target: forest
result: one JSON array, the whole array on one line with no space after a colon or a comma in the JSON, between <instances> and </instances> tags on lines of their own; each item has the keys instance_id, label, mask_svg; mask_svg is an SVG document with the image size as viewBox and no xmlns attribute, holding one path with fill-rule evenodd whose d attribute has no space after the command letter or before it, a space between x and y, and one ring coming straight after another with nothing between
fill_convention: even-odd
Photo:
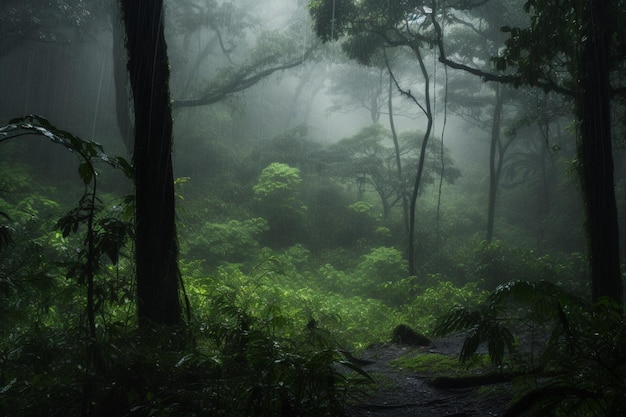
<instances>
[{"instance_id":1,"label":"forest","mask_svg":"<svg viewBox=\"0 0 626 417\"><path fill-rule=\"evenodd\" d=\"M468 376L507 379L504 416L626 416L626 329L623 280L626 233L620 233L626 207L626 3L618 0L0 0L0 416L282 416L366 416L365 402L388 382L358 359L369 351L413 343L413 356L398 363L429 363L428 344L449 337L461 338L452 361L440 357L428 377Z\"/></svg>"}]
</instances>

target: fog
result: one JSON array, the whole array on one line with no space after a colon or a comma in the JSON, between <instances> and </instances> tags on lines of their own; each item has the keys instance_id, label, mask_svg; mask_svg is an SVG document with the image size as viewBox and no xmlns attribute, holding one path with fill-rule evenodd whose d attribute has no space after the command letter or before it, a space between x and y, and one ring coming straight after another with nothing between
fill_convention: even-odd
<instances>
[{"instance_id":1,"label":"fog","mask_svg":"<svg viewBox=\"0 0 626 417\"><path fill-rule=\"evenodd\" d=\"M480 409L450 403L448 409L495 415L514 400L518 411L540 397L555 414L623 415L625 349L621 262L626 242L614 220L625 223L626 177L623 59L625 15L615 4L616 21L593 22L603 2L464 1L451 4L380 0L164 0L163 28L132 0L0 0L0 415L137 416L149 415L324 416L403 410L414 415L441 415L450 397L406 400L407 382L417 397L438 369L457 376L449 357L456 349L467 362L459 372L474 382L477 373L532 382L483 391L462 390L454 401L480 399ZM394 370L400 383L383 381L384 392L403 394L398 407L384 399L378 404L362 393L376 393L381 359L390 355L406 355ZM126 44L120 6L128 13L128 38L165 34L168 66L152 48L137 50L138 41ZM570 393L561 410L549 395ZM412 412L424 404L430 413Z\"/></svg>"},{"instance_id":2,"label":"fog","mask_svg":"<svg viewBox=\"0 0 626 417\"><path fill-rule=\"evenodd\" d=\"M171 70L171 94L174 105L176 171L178 176L202 177L208 161L224 165L218 149L232 151L258 148L297 126L307 126L308 139L326 146L357 134L362 129L374 123L390 128L388 105L392 100L395 128L398 133L413 131L422 134L428 125L424 112L424 81L411 51L390 49L390 63L396 84L390 86L389 72L379 55L377 64L366 66L346 58L340 42L320 43L313 31L311 18L303 1L200 2L171 0L167 5L166 28ZM56 125L84 138L99 141L110 154L130 156L122 139L116 115L116 83L128 83L114 78L114 51L124 46L114 42L109 10L96 6L89 14L91 25L75 28L76 23L53 14L50 22L41 25L38 36L17 37L0 62L2 100L0 114L4 120L28 114L44 115ZM477 212L484 211L489 185L489 153L492 86L475 77L445 67L437 61L432 48L424 57L430 79L429 90L433 112L433 128L430 140L444 145L452 163L459 169L460 175L455 184L446 184L440 196L445 199L469 198ZM543 141L560 152L551 156L553 162L565 159L573 152L572 115L566 112L545 126L553 136L540 140L540 130L521 115L529 110L521 107L542 100L542 93L509 89L511 98L504 106L501 131L506 148L503 161ZM499 218L510 216L529 221L532 215L524 214L525 205L520 180L525 173L509 171L499 187ZM423 190L424 198L440 198L438 187L428 186ZM207 99L207 104L176 105L185 101ZM264 71L268 73L245 85L241 80L252 79ZM523 234L512 240L527 241ZM500 238L511 238L503 230Z\"/></svg>"}]
</instances>

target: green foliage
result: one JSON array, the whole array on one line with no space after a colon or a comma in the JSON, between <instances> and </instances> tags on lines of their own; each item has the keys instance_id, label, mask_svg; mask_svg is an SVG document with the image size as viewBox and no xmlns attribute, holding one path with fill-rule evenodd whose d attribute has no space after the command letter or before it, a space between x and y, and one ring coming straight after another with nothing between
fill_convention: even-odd
<instances>
[{"instance_id":1,"label":"green foliage","mask_svg":"<svg viewBox=\"0 0 626 417\"><path fill-rule=\"evenodd\" d=\"M433 43L432 36L426 36L430 30L429 23L430 7L424 7L423 1L343 1L339 3L331 0L316 0L309 2L309 11L313 17L315 30L317 34L324 42L337 40L341 37L345 37L346 41L342 45L345 53L351 58L362 64L369 65L376 53L382 49L385 45L393 47L406 46L413 48L418 48L424 43L429 44Z\"/></svg>"},{"instance_id":2,"label":"green foliage","mask_svg":"<svg viewBox=\"0 0 626 417\"><path fill-rule=\"evenodd\" d=\"M283 412L292 412L296 415L334 415L340 408L341 403L354 383L361 384L369 377L344 358L333 331L324 325L331 323L322 312L304 311L302 307L312 302L306 295L288 285L280 276L282 269L276 260L268 259L248 277L235 268L222 268L218 280L197 277L189 288L192 298L201 297L203 308L200 323L203 330L197 342L206 349L219 353L220 375L223 413L228 411L234 415L277 415ZM316 325L306 326L308 314L316 314ZM357 372L353 375L338 371L337 365Z\"/></svg>"},{"instance_id":3,"label":"green foliage","mask_svg":"<svg viewBox=\"0 0 626 417\"><path fill-rule=\"evenodd\" d=\"M401 369L407 369L422 375L436 376L440 375L455 376L464 376L491 371L493 367L490 364L487 358L481 358L475 361L464 363L460 363L457 358L450 355L431 353L420 353L414 355L402 357L393 361L392 365Z\"/></svg>"},{"instance_id":4,"label":"green foliage","mask_svg":"<svg viewBox=\"0 0 626 417\"><path fill-rule=\"evenodd\" d=\"M417 294L413 299L402 308L404 312L413 327L427 333L432 332L436 325L439 318L450 311L454 306L463 306L467 308L471 308L481 301L485 296L484 292L478 289L476 283L468 283L461 287L457 286L451 282L445 280L439 273L425 278L417 279L415 278L408 280L404 289L405 294Z\"/></svg>"},{"instance_id":5,"label":"green foliage","mask_svg":"<svg viewBox=\"0 0 626 417\"><path fill-rule=\"evenodd\" d=\"M508 308L521 305L526 308L516 313L523 314L526 319L531 319L538 322L545 322L550 319L554 319L554 308L558 305L569 305L580 304L580 300L563 291L559 286L545 281L532 282L528 281L517 281L499 286L476 310L460 306L456 306L442 318L435 330L435 334L446 334L459 331L469 331L459 357L463 361L470 359L481 343L487 342L489 354L495 364L500 365L504 359L505 349L511 354L515 349L513 331L503 319ZM521 317L508 317L509 323L521 319Z\"/></svg>"},{"instance_id":6,"label":"green foliage","mask_svg":"<svg viewBox=\"0 0 626 417\"><path fill-rule=\"evenodd\" d=\"M292 167L297 167L303 177L318 172L325 167L328 162L329 156L320 143L312 140L309 136L310 128L303 123L278 135L273 138L268 142L263 142L258 145L258 151L261 165L265 166L275 162L286 164Z\"/></svg>"},{"instance_id":7,"label":"green foliage","mask_svg":"<svg viewBox=\"0 0 626 417\"><path fill-rule=\"evenodd\" d=\"M46 137L54 143L62 145L72 152L76 152L80 156L81 160L78 169L79 174L85 185L89 185L94 178L96 174L93 168L92 160L96 159L104 162L116 168L121 169L128 178L132 178L133 174L131 165L122 157L111 157L104 152L101 145L92 141L86 141L66 131L61 130L52 125L49 121L42 117L35 115L31 115L25 117L11 120L8 124L0 128L0 143L5 141L23 136L33 135Z\"/></svg>"},{"instance_id":8,"label":"green foliage","mask_svg":"<svg viewBox=\"0 0 626 417\"><path fill-rule=\"evenodd\" d=\"M271 164L264 169L259 177L257 184L253 188L255 196L260 200L278 199L284 201L293 201L295 192L296 194L302 181L298 169L282 163L271 163Z\"/></svg>"},{"instance_id":9,"label":"green foliage","mask_svg":"<svg viewBox=\"0 0 626 417\"><path fill-rule=\"evenodd\" d=\"M563 68L566 75L574 75L577 71L577 53L576 40L580 38L580 32L584 18L582 9L576 2L545 2L527 1L524 7L525 11L530 14L531 21L529 26L525 28L504 26L501 30L510 36L505 42L506 47L498 58L492 58L498 71L514 67L518 75L516 86L524 84L536 85L540 81L551 80L552 82L563 79ZM557 23L551 22L547 17L556 13L564 18ZM566 78L565 83L571 85L571 80ZM556 55L566 59L555 59ZM546 87L549 90L549 83Z\"/></svg>"},{"instance_id":10,"label":"green foliage","mask_svg":"<svg viewBox=\"0 0 626 417\"><path fill-rule=\"evenodd\" d=\"M189 260L204 259L211 268L225 262L243 262L249 259L258 247L258 238L260 234L268 229L267 221L262 218L254 218L242 221L233 219L223 223L206 223L196 231L191 231L182 246L183 252Z\"/></svg>"},{"instance_id":11,"label":"green foliage","mask_svg":"<svg viewBox=\"0 0 626 417\"><path fill-rule=\"evenodd\" d=\"M383 218L388 220L391 210L402 205L402 196L410 195L410 185L414 180L414 175L419 163L420 144L423 139L423 133L415 131L405 131L399 134L399 156L402 168L402 177L398 176L398 157L391 139L391 132L379 124L373 124L363 128L351 137L345 138L329 147L333 155L333 163L329 166L333 178L356 189L359 202L364 196L373 195L379 200ZM441 175L441 143L431 142L426 149L425 163L422 184L433 184L436 178ZM456 168L446 148L444 150L444 162L445 168L443 175L446 182L452 185L460 176L460 171Z\"/></svg>"},{"instance_id":12,"label":"green foliage","mask_svg":"<svg viewBox=\"0 0 626 417\"><path fill-rule=\"evenodd\" d=\"M340 247L352 248L360 236L356 233L369 231L367 227L362 231L352 223L357 221L354 214L349 205L352 200L342 187L328 178L308 177L303 184L302 198L308 208L307 213L307 236L311 239L306 241L303 239L299 242L318 254L331 248L336 250Z\"/></svg>"},{"instance_id":13,"label":"green foliage","mask_svg":"<svg viewBox=\"0 0 626 417\"><path fill-rule=\"evenodd\" d=\"M376 219L376 217L373 212L372 208L373 208L372 204L369 203L364 201L357 201L349 206L349 209L353 211L357 214L362 216L366 216L371 218Z\"/></svg>"},{"instance_id":14,"label":"green foliage","mask_svg":"<svg viewBox=\"0 0 626 417\"><path fill-rule=\"evenodd\" d=\"M550 416L568 415L573 416L617 416L626 412L626 402L623 395L626 382L625 350L626 346L626 325L622 311L609 300L604 299L591 308L585 304L565 304L557 307L558 319L546 349L541 358L542 364L547 369L553 370L553 376L542 381L540 380L523 391L507 412L507 416L520 416L532 412Z\"/></svg>"},{"instance_id":15,"label":"green foliage","mask_svg":"<svg viewBox=\"0 0 626 417\"><path fill-rule=\"evenodd\" d=\"M323 41L333 41L338 39L348 28L350 23L350 19L352 15L356 10L354 2L350 1L343 1L338 3L331 0L314 0L309 2L308 7L311 14L314 18L316 32Z\"/></svg>"},{"instance_id":16,"label":"green foliage","mask_svg":"<svg viewBox=\"0 0 626 417\"><path fill-rule=\"evenodd\" d=\"M564 258L550 255L538 256L534 251L517 248L508 245L501 241L494 241L490 244L482 240L474 253L472 263L474 264L473 277L484 289L493 290L502 284L511 281L523 281L527 280L538 281L543 280L555 283L561 283L571 289L579 289L584 280L585 268L575 254Z\"/></svg>"},{"instance_id":17,"label":"green foliage","mask_svg":"<svg viewBox=\"0 0 626 417\"><path fill-rule=\"evenodd\" d=\"M468 331L461 355L462 362L471 358L480 344L486 341L492 361L497 365L502 364L505 346L510 352L514 349L513 325L523 319L531 320L546 329L552 328L538 357L532 359L538 366L540 378L522 378L524 383L517 386L520 391L505 416L520 416L532 413L549 416L571 415L576 416L610 416L622 414L626 408L623 396L623 388L626 383L626 374L624 349L626 345L626 326L622 310L608 299L594 306L550 283L521 281L501 286L495 291L475 310L457 307L444 317L435 332L440 334L464 330Z\"/></svg>"},{"instance_id":18,"label":"green foliage","mask_svg":"<svg viewBox=\"0 0 626 417\"><path fill-rule=\"evenodd\" d=\"M591 415L606 416L621 415L626 409L622 390L626 382L626 373L624 349L626 345L626 326L622 310L609 300L603 300L595 306L589 306L587 302L565 291L557 285L543 281L537 282L519 281L500 286L475 310L459 307L454 308L440 322L436 330L438 334L460 331L468 331L461 355L461 360L465 361L471 358L481 343L486 342L491 359L497 366L503 362L505 348L512 352L515 346L513 333L521 328L515 323L533 321L548 335L538 356L531 359L537 366L540 378L532 377L520 379L517 396L505 416L521 416L531 413L549 416L586 416Z\"/></svg>"},{"instance_id":19,"label":"green foliage","mask_svg":"<svg viewBox=\"0 0 626 417\"><path fill-rule=\"evenodd\" d=\"M3 370L0 382L0 414L7 415L33 416L47 414L68 404L65 412L69 415L78 415L79 411L74 398L80 398L81 388L77 382L84 378L85 370L84 354L85 340L76 329L69 326L65 329L38 326L23 334L13 332L4 335L0 343L0 366Z\"/></svg>"},{"instance_id":20,"label":"green foliage","mask_svg":"<svg viewBox=\"0 0 626 417\"><path fill-rule=\"evenodd\" d=\"M256 184L252 187L257 202L256 209L269 223L268 244L275 246L281 246L290 245L296 242L299 234L304 234L306 229L304 222L304 215L307 209L301 200L299 193L302 180L298 169L282 163L272 163L261 172Z\"/></svg>"},{"instance_id":21,"label":"green foliage","mask_svg":"<svg viewBox=\"0 0 626 417\"><path fill-rule=\"evenodd\" d=\"M379 247L371 250L371 252L363 256L362 260L356 268L355 275L360 282L357 284L365 291L368 296L375 298L382 298L388 301L393 301L386 298L385 292L380 290L386 285L401 280L407 276L408 270L406 262L401 252L395 248L385 247Z\"/></svg>"}]
</instances>

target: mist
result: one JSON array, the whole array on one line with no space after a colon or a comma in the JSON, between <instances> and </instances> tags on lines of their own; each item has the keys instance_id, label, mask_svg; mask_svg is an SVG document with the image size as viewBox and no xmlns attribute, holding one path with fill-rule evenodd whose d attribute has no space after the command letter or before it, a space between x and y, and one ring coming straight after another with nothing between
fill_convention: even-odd
<instances>
[{"instance_id":1,"label":"mist","mask_svg":"<svg viewBox=\"0 0 626 417\"><path fill-rule=\"evenodd\" d=\"M567 27L550 35L532 33L556 12L544 4L525 9L522 1L468 2L462 6L408 6L386 2L278 0L164 0L163 27L167 49L172 138L174 237L171 243L175 295L180 305L173 329L156 322L152 340L139 313L137 258L137 202L134 101L122 11L127 2L0 0L0 253L0 303L7 324L0 327L0 370L0 400L7 397L11 412L22 406L18 387L34 402L32 413L67 408L70 415L151 415L151 407L169 415L182 415L220 410L233 415L331 415L361 416L358 401L335 394L367 374L370 358L386 357L390 345L409 346L415 358L444 346L457 349L463 361L487 356L498 372L546 358L527 346L568 343L555 328L578 322L581 335L592 335L590 306L605 300L624 310L619 268L626 242L615 225L610 234L603 219L623 223L625 193L623 65L607 59L608 131L588 122L605 111L591 108L593 73L577 60L587 44L534 43L539 36L559 36L588 27L575 22L588 14L577 11L558 23ZM506 400L521 398L530 389L507 386ZM614 35L612 52L624 47L623 36ZM597 265L615 261L618 275ZM307 383L336 378L329 388ZM59 385L47 366L69 383ZM66 341L74 358L64 360ZM31 373L48 385L27 380ZM135 371L137 380L119 377ZM139 387L126 396L125 386ZM356 353L368 360L352 362ZM599 261L598 253L614 253ZM154 137L145 146L158 146Z\"/></svg>"}]
</instances>

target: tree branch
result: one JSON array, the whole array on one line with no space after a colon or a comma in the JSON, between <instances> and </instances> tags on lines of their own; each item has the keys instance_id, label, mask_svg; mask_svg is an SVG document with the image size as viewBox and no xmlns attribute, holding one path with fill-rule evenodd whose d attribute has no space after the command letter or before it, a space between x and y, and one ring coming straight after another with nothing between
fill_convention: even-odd
<instances>
[{"instance_id":1,"label":"tree branch","mask_svg":"<svg viewBox=\"0 0 626 417\"><path fill-rule=\"evenodd\" d=\"M388 57L387 57L385 48L383 48L383 53L389 74L395 85L400 94L407 97L411 100L426 114L428 114L426 110L418 101L413 95L410 90L403 90L400 86L392 71L388 61Z\"/></svg>"},{"instance_id":2,"label":"tree branch","mask_svg":"<svg viewBox=\"0 0 626 417\"><path fill-rule=\"evenodd\" d=\"M451 60L446 56L443 41L443 32L441 27L436 18L434 13L430 14L436 34L436 43L439 50L439 62L451 68L461 70L481 78L485 81L492 81L505 84L511 84L516 87L525 84L536 87L540 87L545 91L554 91L561 94L572 97L576 95L576 91L564 87L558 84L554 81L550 79L532 79L523 77L518 74L507 74L499 75L488 72Z\"/></svg>"},{"instance_id":3,"label":"tree branch","mask_svg":"<svg viewBox=\"0 0 626 417\"><path fill-rule=\"evenodd\" d=\"M301 58L291 62L274 67L268 68L253 75L246 73L229 82L206 93L203 97L195 99L179 100L175 100L172 104L172 108L189 107L193 107L212 104L220 101L231 95L251 87L257 83L275 72L290 69L300 65L309 58L312 53L318 46L319 42L309 48Z\"/></svg>"}]
</instances>

